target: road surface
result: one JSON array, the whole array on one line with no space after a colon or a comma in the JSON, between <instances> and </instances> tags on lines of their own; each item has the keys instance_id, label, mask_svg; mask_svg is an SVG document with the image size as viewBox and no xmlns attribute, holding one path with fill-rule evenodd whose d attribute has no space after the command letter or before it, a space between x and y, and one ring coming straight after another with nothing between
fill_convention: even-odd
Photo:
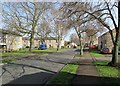
<instances>
[{"instance_id":1,"label":"road surface","mask_svg":"<svg viewBox=\"0 0 120 86\"><path fill-rule=\"evenodd\" d=\"M18 60L2 66L2 76L1 74L2 80L2 84L39 84L39 86L41 86L45 84L46 82L50 80L52 76L56 74L63 66L64 68L64 65L71 61L71 60L74 56L75 53L74 50L68 50L64 52L59 52L51 54L44 56L30 57L22 58Z\"/></svg>"}]
</instances>

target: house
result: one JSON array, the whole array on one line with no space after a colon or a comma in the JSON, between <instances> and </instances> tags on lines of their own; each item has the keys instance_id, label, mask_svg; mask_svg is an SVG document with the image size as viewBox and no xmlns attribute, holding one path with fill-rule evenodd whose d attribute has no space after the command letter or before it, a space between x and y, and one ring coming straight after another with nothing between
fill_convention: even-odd
<instances>
[{"instance_id":1,"label":"house","mask_svg":"<svg viewBox=\"0 0 120 86\"><path fill-rule=\"evenodd\" d=\"M23 42L22 47L23 49L30 46L29 38L27 37L23 37L22 40L22 44Z\"/></svg>"},{"instance_id":2,"label":"house","mask_svg":"<svg viewBox=\"0 0 120 86\"><path fill-rule=\"evenodd\" d=\"M57 48L58 44L58 42L57 38L54 38L49 37L45 38L45 43L47 46L47 48ZM62 38L59 43L60 43L59 46L59 48L63 48L61 47L64 46L64 42L65 43L63 39L64 38ZM41 44L41 43L40 42L40 44Z\"/></svg>"},{"instance_id":3,"label":"house","mask_svg":"<svg viewBox=\"0 0 120 86\"><path fill-rule=\"evenodd\" d=\"M112 51L113 45L110 33L108 32L105 33L98 37L98 50L100 50L105 47L109 48L110 52ZM113 29L113 34L115 37L115 29ZM120 47L120 42L119 45Z\"/></svg>"},{"instance_id":4,"label":"house","mask_svg":"<svg viewBox=\"0 0 120 86\"><path fill-rule=\"evenodd\" d=\"M18 33L7 30L0 29L0 50L3 51L9 51L22 49L22 36L19 34Z\"/></svg>"},{"instance_id":5,"label":"house","mask_svg":"<svg viewBox=\"0 0 120 86\"><path fill-rule=\"evenodd\" d=\"M53 48L57 48L58 42L56 38L52 38L48 37L44 39L44 41L47 46L47 48L51 48L49 47ZM40 44L41 44L43 43L39 40L41 39L37 37L35 38L34 39L33 44L33 48L38 48ZM27 47L25 46L30 46L29 38L25 37L23 37L23 48ZM60 49L63 45L64 47L64 42L63 38L60 42Z\"/></svg>"}]
</instances>

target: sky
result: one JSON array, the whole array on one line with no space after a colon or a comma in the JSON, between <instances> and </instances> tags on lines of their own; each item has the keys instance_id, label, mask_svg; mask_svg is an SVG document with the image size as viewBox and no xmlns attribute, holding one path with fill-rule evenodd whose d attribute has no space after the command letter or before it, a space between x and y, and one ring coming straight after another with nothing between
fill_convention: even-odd
<instances>
[{"instance_id":1,"label":"sky","mask_svg":"<svg viewBox=\"0 0 120 86\"><path fill-rule=\"evenodd\" d=\"M70 30L68 34L66 34L67 36L65 38L66 41L69 41L70 40L70 36L71 34L76 33L74 29ZM58 8L60 7L60 4L58 3L63 2L63 0L52 0L52 2L59 2L55 4L55 7ZM2 28L2 18L1 18L1 14L2 14L2 8L0 8L0 28ZM2 1L0 1L0 2L17 2L18 0L2 0ZM22 1L22 2L25 1L26 2L26 1L34 1L34 0L19 0L19 2ZM64 0L65 1L67 2L68 1L68 2L72 2L75 1L75 0ZM44 0L44 2L51 2L51 0ZM42 1L43 2L43 0L36 0L36 1L39 1L39 2ZM76 0L76 1L84 1L84 0ZM111 28L113 28L113 25L111 25ZM1 3L0 3L0 7L3 7L1 6ZM111 21L108 21L109 23L111 23ZM117 10L115 10L117 14ZM111 1L114 1L114 0L111 0ZM87 0L88 2L89 0ZM85 1L86 1L86 0ZM97 2L97 1L96 1Z\"/></svg>"},{"instance_id":2,"label":"sky","mask_svg":"<svg viewBox=\"0 0 120 86\"><path fill-rule=\"evenodd\" d=\"M0 28L2 28L2 24L1 26L2 22L2 5L0 0Z\"/></svg>"},{"instance_id":3,"label":"sky","mask_svg":"<svg viewBox=\"0 0 120 86\"><path fill-rule=\"evenodd\" d=\"M43 2L100 2L101 1L102 2L104 0L0 0L3 2L25 2L30 1ZM107 0L105 1L115 2L117 0Z\"/></svg>"},{"instance_id":4,"label":"sky","mask_svg":"<svg viewBox=\"0 0 120 86\"><path fill-rule=\"evenodd\" d=\"M63 39L66 41L70 41L70 37L72 34L76 34L76 33L75 29L71 29L66 35L68 35Z\"/></svg>"}]
</instances>

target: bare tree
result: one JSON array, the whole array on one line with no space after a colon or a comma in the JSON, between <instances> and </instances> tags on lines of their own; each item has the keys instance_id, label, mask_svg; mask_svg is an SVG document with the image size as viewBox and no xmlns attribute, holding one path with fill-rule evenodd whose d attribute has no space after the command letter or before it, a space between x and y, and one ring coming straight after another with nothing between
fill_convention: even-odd
<instances>
[{"instance_id":1,"label":"bare tree","mask_svg":"<svg viewBox=\"0 0 120 86\"><path fill-rule=\"evenodd\" d=\"M41 23L37 25L40 27L37 27L36 32L37 37L39 37L41 42L41 43L45 43L45 38L46 40L51 32L51 28L50 30L49 23L45 20L42 21L38 23Z\"/></svg>"},{"instance_id":2,"label":"bare tree","mask_svg":"<svg viewBox=\"0 0 120 86\"><path fill-rule=\"evenodd\" d=\"M60 9L55 9L53 8L51 13L53 17L52 19L53 21L52 25L53 24L52 26L51 24L51 33L53 33L49 36L53 38L55 37L57 41L57 52L59 50L61 42L61 39L62 41L65 36L68 30L69 29L65 29L67 28L66 24L67 26L67 22L63 20L62 21L61 14L62 16L62 11L58 10Z\"/></svg>"},{"instance_id":3,"label":"bare tree","mask_svg":"<svg viewBox=\"0 0 120 86\"><path fill-rule=\"evenodd\" d=\"M93 17L89 16L86 12L80 10L87 9L82 7L84 7L84 3L82 2L71 2L69 3L63 3L63 7L62 5L61 9L63 12L63 18L68 21L68 25L67 28L72 29L70 28L74 28L78 36L80 45L80 55L83 55L83 44L84 44L82 40L82 34L88 30L90 28L87 28L88 23L86 22L93 21Z\"/></svg>"},{"instance_id":4,"label":"bare tree","mask_svg":"<svg viewBox=\"0 0 120 86\"><path fill-rule=\"evenodd\" d=\"M80 2L69 3L65 3L66 8L66 9L63 10L63 11L68 13L68 15L65 14L65 18L67 15L67 17L71 17L71 15L84 13L84 15L88 15L86 17L92 18L91 19L90 21L94 20L95 21L96 19L97 24L99 21L99 25L100 24L105 27L104 28L104 29L108 29L111 36L112 41L114 46L114 50L112 58L112 61L108 64L111 65L116 65L114 64L118 63L118 45L120 38L120 29L118 24L117 23L117 19L119 22L118 17L116 11L118 11L118 7L119 5L117 1L116 2L114 1L110 1L94 2L90 1L92 2L82 2L81 1L82 5L80 5ZM113 26L114 27L116 32L115 37L115 39L113 35L113 30L109 27L111 27L112 24ZM73 7L69 8L70 6L74 6ZM66 4L67 4L69 5L66 6ZM61 7L64 8L65 8L65 7ZM79 3L79 7L78 5ZM83 7L80 7L81 6Z\"/></svg>"},{"instance_id":5,"label":"bare tree","mask_svg":"<svg viewBox=\"0 0 120 86\"><path fill-rule=\"evenodd\" d=\"M3 3L4 8L3 11L3 20L5 24L6 25L8 25L6 26L13 29L11 30L15 30L19 32L20 33L29 34L30 38L30 46L29 51L31 51L34 38L35 34L35 31L38 24L38 22L42 13L46 11L49 7L49 3L33 2L11 2L9 3L8 1L7 3Z\"/></svg>"},{"instance_id":6,"label":"bare tree","mask_svg":"<svg viewBox=\"0 0 120 86\"><path fill-rule=\"evenodd\" d=\"M84 10L84 12L85 12L92 16L93 17L107 29L108 29L109 33L110 33L111 37L114 47L113 50L114 48L113 52L114 51L112 55L112 60L109 64L109 65L114 66L117 62L118 64L118 49L119 45L118 47L119 43L118 45L120 38L120 29L118 24L116 24L119 22L118 17L116 11L118 11L118 5L119 7L117 0L116 2L114 1L115 2L108 1L110 2L103 1L105 2L101 2L94 4L96 3L88 3L91 5L89 5L91 9L89 10ZM114 28L116 33L114 37L113 33L113 29L112 31L111 26L112 24ZM118 22L117 21L118 19Z\"/></svg>"},{"instance_id":7,"label":"bare tree","mask_svg":"<svg viewBox=\"0 0 120 86\"><path fill-rule=\"evenodd\" d=\"M73 43L79 44L79 39L77 35L78 34L73 33L75 34L71 34L70 37L71 42L75 42Z\"/></svg>"}]
</instances>

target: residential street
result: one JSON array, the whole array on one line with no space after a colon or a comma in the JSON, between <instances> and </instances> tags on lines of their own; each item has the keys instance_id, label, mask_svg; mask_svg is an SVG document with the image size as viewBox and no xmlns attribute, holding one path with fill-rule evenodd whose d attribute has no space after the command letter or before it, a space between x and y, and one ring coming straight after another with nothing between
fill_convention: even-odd
<instances>
[{"instance_id":1,"label":"residential street","mask_svg":"<svg viewBox=\"0 0 120 86\"><path fill-rule=\"evenodd\" d=\"M81 62L79 63L80 59L80 57L76 57L73 59L74 56L76 52L79 52L75 50L66 50L68 51L54 53L44 56L39 56L35 57L31 56L32 57L21 58L18 60L2 66L2 74L1 76L2 80L2 84L37 84L35 85L39 84L39 86L42 86L48 81L60 70L65 66L65 64L69 63L69 62L71 63L78 62L79 64L83 64ZM94 59L92 60L110 61L111 59L111 57L96 57L91 59ZM81 58L81 59L85 60L83 59L87 60L87 58ZM81 68L80 69L82 72ZM119 57L120 58L120 54ZM120 63L120 59L119 60ZM81 71L80 73L82 73ZM76 81L75 82L76 84Z\"/></svg>"},{"instance_id":2,"label":"residential street","mask_svg":"<svg viewBox=\"0 0 120 86\"><path fill-rule=\"evenodd\" d=\"M67 0L59 0L55 1L51 0L48 2L40 0L21 0L23 1L16 0L10 1L12 0L1 0L0 4L1 8L0 18L2 19L0 25L0 68L1 66L0 75L0 86L20 85L24 86L29 85L36 86L73 86L88 85L88 86L92 85L107 86L105 85L114 86L120 86L120 26L120 0L109 0L111 1L104 0L100 2L96 2L93 0L87 2L84 0L79 0L74 2L74 0L69 1Z\"/></svg>"},{"instance_id":3,"label":"residential street","mask_svg":"<svg viewBox=\"0 0 120 86\"><path fill-rule=\"evenodd\" d=\"M5 84L38 84L43 85L48 81L49 81L51 77L57 73L66 63L70 62L72 58L73 58L75 53L74 50L68 50L64 52L59 52L50 54L45 56L33 57L22 58L18 60L11 63L7 64L2 67L3 71L2 69L2 76L1 74L2 79L2 83Z\"/></svg>"}]
</instances>

